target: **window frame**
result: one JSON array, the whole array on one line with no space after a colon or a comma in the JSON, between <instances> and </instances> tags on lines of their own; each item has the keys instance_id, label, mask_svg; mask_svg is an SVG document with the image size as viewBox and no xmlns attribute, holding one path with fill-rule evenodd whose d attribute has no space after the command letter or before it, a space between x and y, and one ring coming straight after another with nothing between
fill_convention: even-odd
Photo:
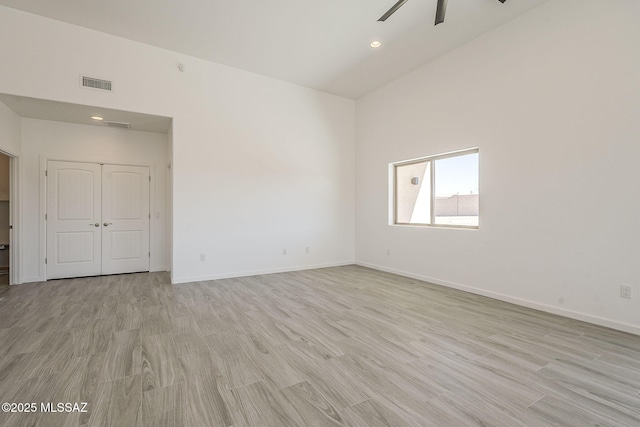
<instances>
[{"instance_id":1,"label":"window frame","mask_svg":"<svg viewBox=\"0 0 640 427\"><path fill-rule=\"evenodd\" d=\"M435 179L436 169L435 162L439 160L473 154L478 154L478 183L480 183L479 170L479 147L466 149L435 155L395 162L389 164L392 179L390 180L392 195L390 202L394 205L390 208L391 217L390 225L398 226L447 228L468 229L479 229L480 225L480 206L478 208L478 225L435 224L435 205L435 188L436 184ZM420 163L429 163L430 177L430 219L431 223L405 223L397 222L398 212L398 192L397 167L410 165ZM480 199L477 203L480 205Z\"/></svg>"}]
</instances>

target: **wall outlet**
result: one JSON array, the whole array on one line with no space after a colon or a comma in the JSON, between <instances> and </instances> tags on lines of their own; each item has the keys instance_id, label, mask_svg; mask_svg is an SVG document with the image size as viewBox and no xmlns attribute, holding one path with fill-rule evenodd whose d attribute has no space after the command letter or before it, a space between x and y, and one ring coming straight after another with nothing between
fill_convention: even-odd
<instances>
[{"instance_id":1,"label":"wall outlet","mask_svg":"<svg viewBox=\"0 0 640 427\"><path fill-rule=\"evenodd\" d=\"M631 286L625 285L621 285L620 290L620 297L623 298L631 299L632 297L632 290Z\"/></svg>"},{"instance_id":2,"label":"wall outlet","mask_svg":"<svg viewBox=\"0 0 640 427\"><path fill-rule=\"evenodd\" d=\"M200 260L201 262L205 262L206 260L206 254L200 254Z\"/></svg>"},{"instance_id":3,"label":"wall outlet","mask_svg":"<svg viewBox=\"0 0 640 427\"><path fill-rule=\"evenodd\" d=\"M282 254L285 255L287 255L287 249L285 248L282 249Z\"/></svg>"},{"instance_id":4,"label":"wall outlet","mask_svg":"<svg viewBox=\"0 0 640 427\"><path fill-rule=\"evenodd\" d=\"M386 255L389 256L391 255L391 249L387 249L386 251Z\"/></svg>"},{"instance_id":5,"label":"wall outlet","mask_svg":"<svg viewBox=\"0 0 640 427\"><path fill-rule=\"evenodd\" d=\"M305 248L305 253L310 253L310 247L308 246L306 247Z\"/></svg>"}]
</instances>

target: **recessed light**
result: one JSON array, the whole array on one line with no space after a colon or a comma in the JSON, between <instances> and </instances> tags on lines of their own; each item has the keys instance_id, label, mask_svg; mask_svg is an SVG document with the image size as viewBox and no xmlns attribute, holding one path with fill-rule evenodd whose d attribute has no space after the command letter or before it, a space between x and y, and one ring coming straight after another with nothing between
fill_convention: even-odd
<instances>
[{"instance_id":1,"label":"recessed light","mask_svg":"<svg viewBox=\"0 0 640 427\"><path fill-rule=\"evenodd\" d=\"M104 120L104 118L100 116L91 116L91 119L98 121L100 121Z\"/></svg>"},{"instance_id":2,"label":"recessed light","mask_svg":"<svg viewBox=\"0 0 640 427\"><path fill-rule=\"evenodd\" d=\"M375 40L371 42L370 45L372 48L376 48L380 47L382 43L380 41L376 40Z\"/></svg>"}]
</instances>

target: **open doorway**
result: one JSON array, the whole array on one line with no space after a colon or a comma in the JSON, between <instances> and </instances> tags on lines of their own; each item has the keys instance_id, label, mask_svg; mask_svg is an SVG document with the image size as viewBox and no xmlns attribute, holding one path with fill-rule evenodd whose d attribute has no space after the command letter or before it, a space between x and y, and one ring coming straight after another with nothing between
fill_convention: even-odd
<instances>
[{"instance_id":1,"label":"open doorway","mask_svg":"<svg viewBox=\"0 0 640 427\"><path fill-rule=\"evenodd\" d=\"M1 292L10 285L10 272L11 258L10 254L11 248L11 183L11 158L0 151L0 284Z\"/></svg>"}]
</instances>

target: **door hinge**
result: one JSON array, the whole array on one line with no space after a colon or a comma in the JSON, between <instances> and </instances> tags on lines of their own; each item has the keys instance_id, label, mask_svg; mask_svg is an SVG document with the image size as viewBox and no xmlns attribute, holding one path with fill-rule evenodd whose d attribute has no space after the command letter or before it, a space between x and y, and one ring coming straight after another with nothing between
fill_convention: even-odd
<instances>
[{"instance_id":1,"label":"door hinge","mask_svg":"<svg viewBox=\"0 0 640 427\"><path fill-rule=\"evenodd\" d=\"M151 176L149 176L149 182L151 182Z\"/></svg>"},{"instance_id":2,"label":"door hinge","mask_svg":"<svg viewBox=\"0 0 640 427\"><path fill-rule=\"evenodd\" d=\"M46 257L45 259L45 263L46 265L48 260Z\"/></svg>"},{"instance_id":3,"label":"door hinge","mask_svg":"<svg viewBox=\"0 0 640 427\"><path fill-rule=\"evenodd\" d=\"M151 253L149 251L149 257L151 257Z\"/></svg>"},{"instance_id":4,"label":"door hinge","mask_svg":"<svg viewBox=\"0 0 640 427\"><path fill-rule=\"evenodd\" d=\"M48 170L45 170L45 177L49 176L48 175Z\"/></svg>"},{"instance_id":5,"label":"door hinge","mask_svg":"<svg viewBox=\"0 0 640 427\"><path fill-rule=\"evenodd\" d=\"M151 219L151 214L149 212L149 219Z\"/></svg>"},{"instance_id":6,"label":"door hinge","mask_svg":"<svg viewBox=\"0 0 640 427\"><path fill-rule=\"evenodd\" d=\"M48 220L48 216L45 212L45 221Z\"/></svg>"}]
</instances>

